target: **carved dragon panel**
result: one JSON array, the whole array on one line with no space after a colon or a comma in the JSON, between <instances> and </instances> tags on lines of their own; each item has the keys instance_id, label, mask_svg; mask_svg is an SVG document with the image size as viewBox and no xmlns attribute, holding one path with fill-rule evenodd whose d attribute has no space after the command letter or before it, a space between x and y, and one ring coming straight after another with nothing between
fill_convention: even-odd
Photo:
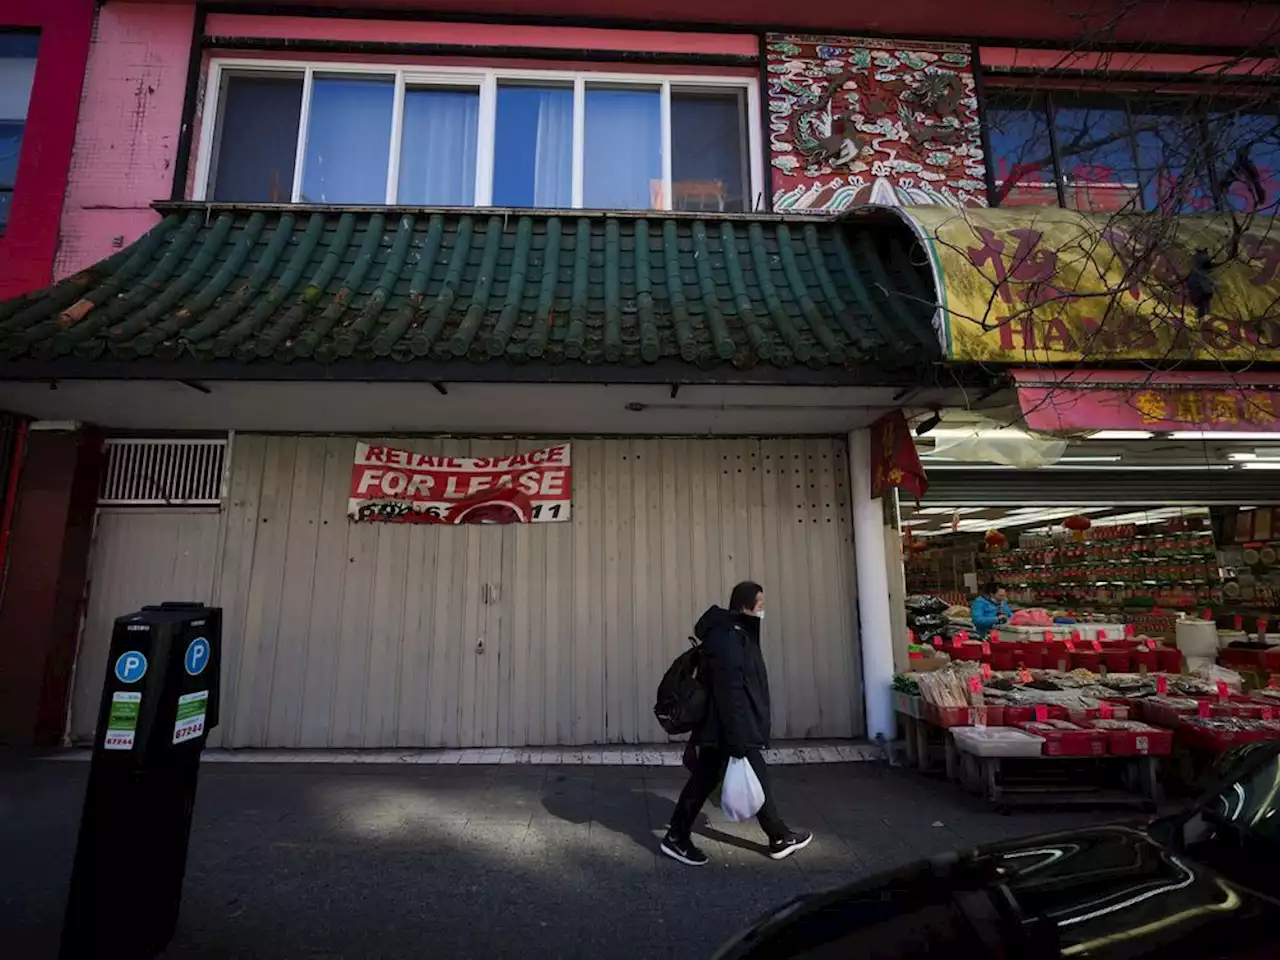
<instances>
[{"instance_id":1,"label":"carved dragon panel","mask_svg":"<svg viewBox=\"0 0 1280 960\"><path fill-rule=\"evenodd\" d=\"M857 203L985 205L984 165L970 49L963 45L875 40L862 38L775 34L767 37L768 96L773 199L775 211L839 211Z\"/></svg>"}]
</instances>

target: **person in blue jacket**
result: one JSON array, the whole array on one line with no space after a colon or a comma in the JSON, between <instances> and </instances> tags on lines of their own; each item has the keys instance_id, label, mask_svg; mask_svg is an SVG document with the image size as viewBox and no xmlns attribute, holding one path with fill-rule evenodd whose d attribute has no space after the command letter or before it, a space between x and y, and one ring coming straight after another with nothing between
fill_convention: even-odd
<instances>
[{"instance_id":1,"label":"person in blue jacket","mask_svg":"<svg viewBox=\"0 0 1280 960\"><path fill-rule=\"evenodd\" d=\"M993 580L984 585L980 594L972 603L971 613L975 631L981 635L987 635L993 627L1008 622L1012 614L1004 589L1001 584Z\"/></svg>"}]
</instances>

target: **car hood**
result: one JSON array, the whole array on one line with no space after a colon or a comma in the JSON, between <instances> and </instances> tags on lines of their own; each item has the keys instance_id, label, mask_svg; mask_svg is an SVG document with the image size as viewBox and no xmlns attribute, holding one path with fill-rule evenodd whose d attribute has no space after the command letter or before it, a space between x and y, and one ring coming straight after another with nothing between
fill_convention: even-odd
<instances>
[{"instance_id":1,"label":"car hood","mask_svg":"<svg viewBox=\"0 0 1280 960\"><path fill-rule=\"evenodd\" d=\"M944 944L988 956L1132 958L1166 956L1237 958L1274 956L1273 933L1278 919L1275 904L1159 842L1149 829L1109 825L1044 835L982 848L968 853L916 865L786 904L726 946L718 956L728 958L825 956L846 941L852 955L882 957L927 955Z\"/></svg>"}]
</instances>

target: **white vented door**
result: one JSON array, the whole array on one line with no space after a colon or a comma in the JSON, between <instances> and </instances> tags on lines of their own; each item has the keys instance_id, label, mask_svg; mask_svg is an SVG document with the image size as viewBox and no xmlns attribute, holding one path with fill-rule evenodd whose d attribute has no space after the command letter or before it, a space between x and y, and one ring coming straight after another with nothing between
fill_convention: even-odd
<instances>
[{"instance_id":1,"label":"white vented door","mask_svg":"<svg viewBox=\"0 0 1280 960\"><path fill-rule=\"evenodd\" d=\"M215 512L102 510L73 723L78 735L91 731L111 618L139 605L166 599L210 599L224 608L223 721L212 742L233 747L508 746L653 742L665 739L650 711L657 682L708 604L723 603L736 580L758 579L769 595L764 635L777 738L851 737L863 731L845 445L840 439L573 440L573 520L562 523L453 527L348 522L346 509L355 439L239 435L233 445L222 540ZM382 440L417 452L457 456L502 454L544 446L553 440Z\"/></svg>"},{"instance_id":2,"label":"white vented door","mask_svg":"<svg viewBox=\"0 0 1280 960\"><path fill-rule=\"evenodd\" d=\"M94 535L87 606L75 668L70 731L72 742L87 742L93 739L114 620L145 606L170 601L211 602L217 557L219 513L214 509L103 508L99 508Z\"/></svg>"}]
</instances>

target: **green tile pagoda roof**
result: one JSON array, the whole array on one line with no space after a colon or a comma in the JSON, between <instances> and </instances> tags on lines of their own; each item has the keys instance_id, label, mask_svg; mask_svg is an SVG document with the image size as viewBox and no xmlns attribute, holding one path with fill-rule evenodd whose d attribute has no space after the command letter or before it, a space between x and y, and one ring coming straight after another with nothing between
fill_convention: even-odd
<instances>
[{"instance_id":1,"label":"green tile pagoda roof","mask_svg":"<svg viewBox=\"0 0 1280 960\"><path fill-rule=\"evenodd\" d=\"M236 207L184 204L163 206L163 220L135 244L52 287L0 305L0 356L12 360L114 360L350 363L379 359L506 363L547 362L642 365L674 358L703 367L805 364L816 369L875 363L906 366L941 358L926 279L908 263L910 238L885 227L779 217L293 207Z\"/></svg>"}]
</instances>

